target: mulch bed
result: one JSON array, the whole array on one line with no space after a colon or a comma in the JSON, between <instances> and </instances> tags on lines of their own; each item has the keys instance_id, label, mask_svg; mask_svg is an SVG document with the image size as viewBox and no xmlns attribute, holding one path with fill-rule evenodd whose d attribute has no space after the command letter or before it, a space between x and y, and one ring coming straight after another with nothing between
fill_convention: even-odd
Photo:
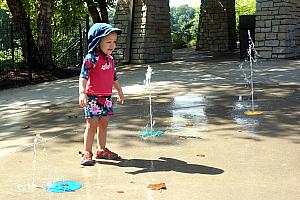
<instances>
[{"instance_id":1,"label":"mulch bed","mask_svg":"<svg viewBox=\"0 0 300 200\"><path fill-rule=\"evenodd\" d=\"M54 69L56 70L45 71L41 71L32 73L32 79L30 82L27 71L10 71L5 74L0 75L0 90L19 87L27 85L35 84L45 82L61 79L79 76L80 71L77 69Z\"/></svg>"}]
</instances>

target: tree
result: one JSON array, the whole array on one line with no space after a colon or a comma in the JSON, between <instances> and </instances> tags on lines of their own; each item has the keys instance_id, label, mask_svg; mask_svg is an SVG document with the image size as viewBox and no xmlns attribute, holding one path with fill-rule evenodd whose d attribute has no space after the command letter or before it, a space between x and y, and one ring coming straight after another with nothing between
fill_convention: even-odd
<instances>
[{"instance_id":1,"label":"tree","mask_svg":"<svg viewBox=\"0 0 300 200\"><path fill-rule=\"evenodd\" d=\"M46 68L50 68L54 65L53 62L51 53L52 51L52 43L50 38L52 38L51 24L51 20L53 11L53 0L40 0L40 4L38 13L37 26L38 33L37 44L37 48L40 55L39 64L40 64Z\"/></svg>"},{"instance_id":2,"label":"tree","mask_svg":"<svg viewBox=\"0 0 300 200\"><path fill-rule=\"evenodd\" d=\"M7 0L7 4L12 16L12 20L18 37L21 41L24 57L28 65L30 65L33 69L37 70L50 69L55 67L52 57L52 26L63 29L68 26L76 26L81 22L83 17L89 12L92 17L94 23L99 22L104 22L108 23L108 7L115 5L116 1L114 0L39 0Z\"/></svg>"},{"instance_id":3,"label":"tree","mask_svg":"<svg viewBox=\"0 0 300 200\"><path fill-rule=\"evenodd\" d=\"M187 5L182 5L180 6L171 8L171 19L172 41L172 46L174 49L181 48L189 46L195 46L197 34L197 30L199 18L199 8L194 8Z\"/></svg>"},{"instance_id":4,"label":"tree","mask_svg":"<svg viewBox=\"0 0 300 200\"><path fill-rule=\"evenodd\" d=\"M10 45L10 37L7 37L7 34L4 34L4 30L8 30L9 13L9 11L6 4L3 3L5 2L0 2L0 29L2 34L0 34L0 46L5 47L11 46Z\"/></svg>"},{"instance_id":5,"label":"tree","mask_svg":"<svg viewBox=\"0 0 300 200\"><path fill-rule=\"evenodd\" d=\"M27 63L34 69L39 70L42 68L50 68L54 67L51 55L52 50L51 35L51 21L53 5L53 0L39 0L38 3L37 26L37 39L35 40L33 35L31 26L30 21L30 17L27 13L24 5L21 0L7 0L7 4L12 15L12 19L14 24L17 35L21 40L22 47L24 56ZM30 0L29 0L24 3L30 4Z\"/></svg>"},{"instance_id":6,"label":"tree","mask_svg":"<svg viewBox=\"0 0 300 200\"><path fill-rule=\"evenodd\" d=\"M115 0L83 0L86 2L88 9L88 10L92 18L94 23L101 22L108 23L109 21L108 12L108 8L109 6L113 6L115 5L117 1Z\"/></svg>"},{"instance_id":7,"label":"tree","mask_svg":"<svg viewBox=\"0 0 300 200\"><path fill-rule=\"evenodd\" d=\"M178 7L172 7L171 10L171 30L174 31L178 31L183 24L187 23L193 19L195 15L195 9L186 5L182 5Z\"/></svg>"}]
</instances>

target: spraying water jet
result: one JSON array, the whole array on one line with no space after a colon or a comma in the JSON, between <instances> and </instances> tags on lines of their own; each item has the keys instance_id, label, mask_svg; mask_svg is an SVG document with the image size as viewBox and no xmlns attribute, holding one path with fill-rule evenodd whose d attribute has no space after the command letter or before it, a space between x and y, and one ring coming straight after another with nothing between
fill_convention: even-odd
<instances>
[{"instance_id":1,"label":"spraying water jet","mask_svg":"<svg viewBox=\"0 0 300 200\"><path fill-rule=\"evenodd\" d=\"M150 90L149 91L149 114L150 120L149 118L150 124L150 130L148 129L148 125L145 127L143 131L141 131L139 135L142 137L148 137L159 136L163 134L163 131L155 130L154 131L153 127L155 123L155 120L153 120L152 109L152 98L151 83L152 69L150 66L151 65L148 65L146 74L145 75L144 86L145 84L146 89Z\"/></svg>"},{"instance_id":2,"label":"spraying water jet","mask_svg":"<svg viewBox=\"0 0 300 200\"><path fill-rule=\"evenodd\" d=\"M255 111L254 100L254 92L253 75L253 62L255 62L258 60L256 59L259 55L255 48L254 43L251 37L250 30L248 30L249 46L249 47L247 51L248 56L250 65L250 82L246 75L242 67L243 66L243 62L240 66L240 70L241 69L245 77L245 79L248 85L250 85L251 91L251 110L245 111L244 114L250 116L260 115L264 113L261 111ZM253 57L252 55L253 53Z\"/></svg>"}]
</instances>

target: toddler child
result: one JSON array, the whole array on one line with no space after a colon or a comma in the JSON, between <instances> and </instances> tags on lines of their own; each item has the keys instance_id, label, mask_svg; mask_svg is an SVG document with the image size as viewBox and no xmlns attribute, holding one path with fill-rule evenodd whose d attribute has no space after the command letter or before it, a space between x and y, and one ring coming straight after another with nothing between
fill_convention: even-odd
<instances>
[{"instance_id":1,"label":"toddler child","mask_svg":"<svg viewBox=\"0 0 300 200\"><path fill-rule=\"evenodd\" d=\"M95 23L90 29L88 33L88 52L84 59L79 79L79 105L84 108L86 122L86 126L84 134L84 148L82 154L81 165L87 166L91 166L95 164L95 160L93 158L92 148L95 134L97 131L97 145L96 158L110 159L114 160L119 158L118 154L115 153L106 148L106 144L107 128L110 116L114 114L112 108L113 104L112 99L112 88L114 87L118 93L118 100L123 104L125 98L120 83L118 82L117 71L113 58L110 54L114 51L116 47L117 35L121 34L121 30L117 28L113 28L110 24L102 23Z\"/></svg>"}]
</instances>

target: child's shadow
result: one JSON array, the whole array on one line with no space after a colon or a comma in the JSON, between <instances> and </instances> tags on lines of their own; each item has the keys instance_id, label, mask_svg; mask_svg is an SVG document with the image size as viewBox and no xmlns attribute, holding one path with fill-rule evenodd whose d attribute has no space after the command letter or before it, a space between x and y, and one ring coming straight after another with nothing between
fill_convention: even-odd
<instances>
[{"instance_id":1,"label":"child's shadow","mask_svg":"<svg viewBox=\"0 0 300 200\"><path fill-rule=\"evenodd\" d=\"M126 173L134 175L143 173L152 172L173 171L177 172L195 174L195 173L204 174L215 175L220 174L224 172L224 170L217 168L201 165L193 164L189 164L184 161L179 160L171 158L161 157L160 156L159 160L155 160L133 159L120 159L119 162L113 161L98 160L97 163L101 164L112 165L120 167L130 167L141 168L141 169L134 171L130 172L126 172Z\"/></svg>"}]
</instances>

